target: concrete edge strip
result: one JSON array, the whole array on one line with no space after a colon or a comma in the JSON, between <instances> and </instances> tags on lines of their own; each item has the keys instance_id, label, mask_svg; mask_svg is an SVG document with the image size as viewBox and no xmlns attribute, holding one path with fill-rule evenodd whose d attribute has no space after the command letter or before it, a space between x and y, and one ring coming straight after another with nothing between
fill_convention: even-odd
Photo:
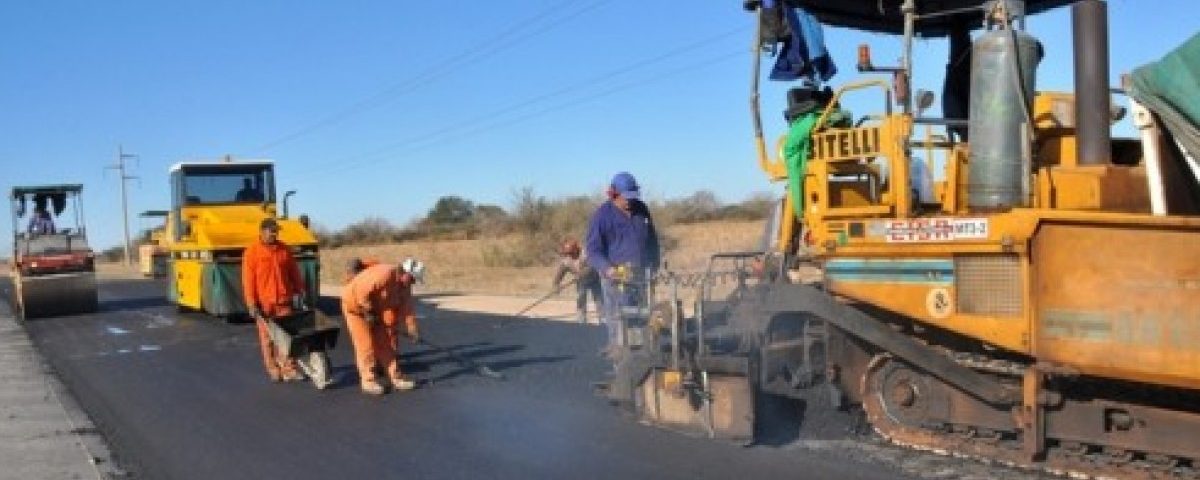
<instances>
[{"instance_id":1,"label":"concrete edge strip","mask_svg":"<svg viewBox=\"0 0 1200 480\"><path fill-rule=\"evenodd\" d=\"M70 433L99 480L122 478L128 475L116 465L108 445L96 425L75 399L39 350L25 326L24 321L17 319L7 299L7 291L0 295L0 321L6 321L15 323L30 346L30 351L41 371L44 382L62 411L64 418L71 429Z\"/></svg>"}]
</instances>

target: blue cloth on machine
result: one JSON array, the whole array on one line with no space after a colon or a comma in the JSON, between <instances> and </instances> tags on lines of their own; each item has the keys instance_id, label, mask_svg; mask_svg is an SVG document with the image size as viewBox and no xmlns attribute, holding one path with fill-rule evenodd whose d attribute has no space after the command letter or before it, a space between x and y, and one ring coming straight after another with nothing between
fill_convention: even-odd
<instances>
[{"instance_id":1,"label":"blue cloth on machine","mask_svg":"<svg viewBox=\"0 0 1200 480\"><path fill-rule=\"evenodd\" d=\"M814 16L799 8L788 8L784 3L778 3L783 9L784 19L790 34L790 39L783 42L783 47L769 76L770 80L791 81L806 79L811 80L814 84L827 81L838 71L824 43L822 25ZM774 6L777 0L764 0L764 6Z\"/></svg>"}]
</instances>

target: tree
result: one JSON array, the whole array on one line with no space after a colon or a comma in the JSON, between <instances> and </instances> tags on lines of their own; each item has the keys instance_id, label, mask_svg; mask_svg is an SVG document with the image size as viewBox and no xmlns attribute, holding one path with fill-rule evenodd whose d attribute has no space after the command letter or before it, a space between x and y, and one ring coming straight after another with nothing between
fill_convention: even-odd
<instances>
[{"instance_id":1,"label":"tree","mask_svg":"<svg viewBox=\"0 0 1200 480\"><path fill-rule=\"evenodd\" d=\"M486 219L499 218L503 218L507 216L507 212L501 207L489 204L482 204L475 207L474 215L477 217Z\"/></svg>"},{"instance_id":2,"label":"tree","mask_svg":"<svg viewBox=\"0 0 1200 480\"><path fill-rule=\"evenodd\" d=\"M387 220L380 217L368 217L342 229L338 234L337 243L345 245L384 244L391 242L398 235L399 230Z\"/></svg>"},{"instance_id":3,"label":"tree","mask_svg":"<svg viewBox=\"0 0 1200 480\"><path fill-rule=\"evenodd\" d=\"M545 197L537 195L532 187L527 186L513 192L514 214L514 221L516 228L529 234L535 234L543 230L551 213L551 206Z\"/></svg>"},{"instance_id":4,"label":"tree","mask_svg":"<svg viewBox=\"0 0 1200 480\"><path fill-rule=\"evenodd\" d=\"M426 216L426 222L435 225L454 225L466 223L471 220L475 211L475 206L472 202L461 197L452 195L439 198L433 207Z\"/></svg>"},{"instance_id":5,"label":"tree","mask_svg":"<svg viewBox=\"0 0 1200 480\"><path fill-rule=\"evenodd\" d=\"M476 205L474 214L473 223L476 229L476 233L481 233L487 235L499 235L507 232L509 217L507 212L499 206L487 204Z\"/></svg>"}]
</instances>

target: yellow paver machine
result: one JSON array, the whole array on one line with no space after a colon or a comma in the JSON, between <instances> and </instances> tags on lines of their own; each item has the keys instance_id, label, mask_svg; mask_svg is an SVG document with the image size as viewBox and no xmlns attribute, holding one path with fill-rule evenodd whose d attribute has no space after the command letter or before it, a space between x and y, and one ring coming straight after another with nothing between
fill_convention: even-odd
<instances>
[{"instance_id":1,"label":"yellow paver machine","mask_svg":"<svg viewBox=\"0 0 1200 480\"><path fill-rule=\"evenodd\" d=\"M1106 4L1100 1L842 0L745 1L760 23L753 47L757 59L778 36L780 10L800 7L824 24L899 35L905 45L899 66L874 66L868 47L859 47L858 70L868 78L831 90L802 85L787 94L790 128L777 159L768 152L759 113L759 61L755 62L752 107L761 167L772 180L788 184L763 251L714 256L714 263L732 259L737 281L731 294L716 297L713 268L702 285L695 316L685 319L679 306L668 306L638 334L647 340L617 372L639 414L653 423L699 426L714 436L752 437L757 397L778 395L807 401L806 420L820 415L813 405L861 410L875 431L899 444L1062 472L1136 478L1200 478L1200 214L1200 94L1200 35L1154 64L1135 70L1123 89L1108 85ZM1071 4L1076 92L1037 92L1035 79L1043 47L1024 27L1024 17ZM913 77L912 39L949 37L950 64L965 63L961 72L950 72L943 93L943 118L923 115L933 93L909 90ZM852 95L870 95L878 110L856 118L842 108ZM1140 139L1112 139L1111 125L1132 120ZM1113 94L1128 96L1130 108L1114 107ZM798 271L819 272L806 281Z\"/></svg>"},{"instance_id":2,"label":"yellow paver machine","mask_svg":"<svg viewBox=\"0 0 1200 480\"><path fill-rule=\"evenodd\" d=\"M286 202L282 218L276 210L274 163L267 161L184 162L174 165L170 171L172 206L167 218L162 244L169 250L167 297L182 309L201 311L217 317L230 318L246 315L241 283L241 257L245 247L258 240L260 222L266 218L276 218L280 228L279 240L291 247L307 286L306 300L314 307L319 293L319 265L317 241L305 223L286 217Z\"/></svg>"}]
</instances>

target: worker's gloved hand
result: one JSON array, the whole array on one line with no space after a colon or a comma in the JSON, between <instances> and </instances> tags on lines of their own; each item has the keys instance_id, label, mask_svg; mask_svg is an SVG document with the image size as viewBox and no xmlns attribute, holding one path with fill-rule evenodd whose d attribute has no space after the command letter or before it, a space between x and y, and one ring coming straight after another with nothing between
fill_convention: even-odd
<instances>
[{"instance_id":1,"label":"worker's gloved hand","mask_svg":"<svg viewBox=\"0 0 1200 480\"><path fill-rule=\"evenodd\" d=\"M306 310L304 299L304 295L299 293L293 295L291 299L292 308L297 311L301 311Z\"/></svg>"}]
</instances>

